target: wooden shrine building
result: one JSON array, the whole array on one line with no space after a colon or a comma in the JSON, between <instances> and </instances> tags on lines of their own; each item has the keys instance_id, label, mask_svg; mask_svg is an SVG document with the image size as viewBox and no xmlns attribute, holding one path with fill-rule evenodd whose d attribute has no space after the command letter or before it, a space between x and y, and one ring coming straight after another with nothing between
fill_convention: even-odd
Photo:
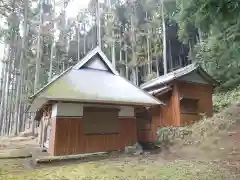
<instances>
[{"instance_id":1,"label":"wooden shrine building","mask_svg":"<svg viewBox=\"0 0 240 180\"><path fill-rule=\"evenodd\" d=\"M215 84L216 86L216 81L202 69L198 64L192 64L162 76L156 78L142 85L141 84L141 88L150 94L162 101L166 105L147 109L143 108L138 109L137 114L137 122L139 122L138 131L138 137L140 142L151 142L156 140L156 132L157 128L167 126L182 126L187 125L196 121L202 118L203 113L207 116L212 116L213 110L213 104L212 100L213 88Z\"/></svg>"},{"instance_id":2,"label":"wooden shrine building","mask_svg":"<svg viewBox=\"0 0 240 180\"><path fill-rule=\"evenodd\" d=\"M135 86L119 75L102 51L97 47L88 54L74 66L68 69L55 78L30 98L31 102L30 111L37 111L36 120L40 121L39 144L45 147L50 154L54 156L96 152L103 152L117 150L123 150L126 146L133 145L137 142L137 126L134 109L147 106L148 107L162 104L159 100Z\"/></svg>"}]
</instances>

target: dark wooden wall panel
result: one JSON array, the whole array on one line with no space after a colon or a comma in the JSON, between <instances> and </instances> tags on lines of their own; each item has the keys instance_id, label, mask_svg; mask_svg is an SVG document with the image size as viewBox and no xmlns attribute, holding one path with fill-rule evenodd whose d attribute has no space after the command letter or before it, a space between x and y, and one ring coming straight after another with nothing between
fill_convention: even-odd
<instances>
[{"instance_id":1,"label":"dark wooden wall panel","mask_svg":"<svg viewBox=\"0 0 240 180\"><path fill-rule=\"evenodd\" d=\"M120 130L118 134L84 135L83 126L83 122L82 118L75 118L57 117L55 122L55 129L53 127L52 136L54 133L55 141L51 141L51 146L53 147L50 153L55 156L64 155L97 152L103 152L117 150L122 150L128 145L134 145L137 141L136 124L136 120L132 118L126 118L120 119Z\"/></svg>"},{"instance_id":2,"label":"dark wooden wall panel","mask_svg":"<svg viewBox=\"0 0 240 180\"><path fill-rule=\"evenodd\" d=\"M212 99L213 89L212 85L202 84L196 84L184 82L179 82L177 83L179 91L179 96L194 98L199 99L198 104L198 109L197 113L207 113L205 114L209 117L212 116L213 112L213 104ZM191 123L192 121L196 121L200 119L202 117L198 114L181 114L181 124L188 124L186 123L188 122ZM188 121L186 122L183 121Z\"/></svg>"},{"instance_id":3,"label":"dark wooden wall panel","mask_svg":"<svg viewBox=\"0 0 240 180\"><path fill-rule=\"evenodd\" d=\"M141 142L154 142L156 139L156 134L158 127L161 127L162 125L162 118L160 110L160 106L157 106L149 110L149 112L151 115L151 120L145 119L146 120L141 120L141 127L137 126L138 127L137 131L138 135L138 141ZM139 112L142 109L138 109ZM145 127L144 124L143 124L145 121ZM146 128L144 130L143 126L144 127ZM138 122L138 119L137 120Z\"/></svg>"},{"instance_id":4,"label":"dark wooden wall panel","mask_svg":"<svg viewBox=\"0 0 240 180\"><path fill-rule=\"evenodd\" d=\"M137 141L137 130L136 119L134 118L129 118L125 117L127 118L120 118L120 145L121 149L124 149L124 147L130 145L134 145Z\"/></svg>"},{"instance_id":5,"label":"dark wooden wall panel","mask_svg":"<svg viewBox=\"0 0 240 180\"><path fill-rule=\"evenodd\" d=\"M181 126L189 125L199 120L201 117L200 115L190 114L181 114Z\"/></svg>"},{"instance_id":6,"label":"dark wooden wall panel","mask_svg":"<svg viewBox=\"0 0 240 180\"><path fill-rule=\"evenodd\" d=\"M138 141L141 142L154 142L155 140L154 134L154 130L152 129L148 130L139 130L138 133Z\"/></svg>"}]
</instances>

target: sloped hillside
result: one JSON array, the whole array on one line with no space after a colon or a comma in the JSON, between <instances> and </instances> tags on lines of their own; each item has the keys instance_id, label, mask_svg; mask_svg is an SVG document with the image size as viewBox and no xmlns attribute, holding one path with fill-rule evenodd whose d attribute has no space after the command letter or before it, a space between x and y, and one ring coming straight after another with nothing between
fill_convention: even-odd
<instances>
[{"instance_id":1,"label":"sloped hillside","mask_svg":"<svg viewBox=\"0 0 240 180\"><path fill-rule=\"evenodd\" d=\"M206 118L188 127L183 128L179 130L182 134L186 134L185 136L177 137L173 140L175 145L171 148L172 153L177 157L185 158L189 159L208 160L216 162L222 162L222 164L231 167L235 171L240 172L240 88L237 88L232 91L225 93L215 94L214 99L214 106L217 113L211 118Z\"/></svg>"},{"instance_id":2,"label":"sloped hillside","mask_svg":"<svg viewBox=\"0 0 240 180\"><path fill-rule=\"evenodd\" d=\"M240 124L240 87L237 88L228 92L215 94L213 98L215 115L211 118L205 118L202 120L188 127L187 127L183 129L191 133L183 139L187 142L184 143L192 144L196 144L203 143L210 139L214 138L220 134L228 134L229 136L234 134L234 129L238 130L237 129Z\"/></svg>"}]
</instances>

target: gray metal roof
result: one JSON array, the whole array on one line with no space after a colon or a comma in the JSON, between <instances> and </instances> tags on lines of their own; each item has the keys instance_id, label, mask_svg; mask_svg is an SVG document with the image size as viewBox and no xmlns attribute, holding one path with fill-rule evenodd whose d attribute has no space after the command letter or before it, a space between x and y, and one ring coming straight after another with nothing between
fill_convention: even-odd
<instances>
[{"instance_id":1,"label":"gray metal roof","mask_svg":"<svg viewBox=\"0 0 240 180\"><path fill-rule=\"evenodd\" d=\"M142 90L143 89L146 89L151 88L158 85L163 85L181 77L182 77L194 71L198 71L204 78L213 84L214 84L218 83L209 75L197 64L193 63L195 64L191 64L185 67L181 68L177 70L162 76L156 78L145 83L140 86Z\"/></svg>"},{"instance_id":2,"label":"gray metal roof","mask_svg":"<svg viewBox=\"0 0 240 180\"><path fill-rule=\"evenodd\" d=\"M128 105L151 105L161 104L163 103L134 85L119 75L118 74L111 65L111 63L107 60L99 53L100 49L98 49L93 52L95 53L90 52L91 56L87 55L90 61L97 53L100 58L96 59L96 63L90 63L87 67L86 65L88 61L83 59L85 63L79 63L73 67L67 70L59 76L55 78L49 83L40 90L34 95L29 98L32 100L32 106L31 110L40 108L44 103L50 100L69 101L85 102L102 103L106 103ZM104 70L94 69L95 65L100 65L100 60L105 63L108 70Z\"/></svg>"}]
</instances>

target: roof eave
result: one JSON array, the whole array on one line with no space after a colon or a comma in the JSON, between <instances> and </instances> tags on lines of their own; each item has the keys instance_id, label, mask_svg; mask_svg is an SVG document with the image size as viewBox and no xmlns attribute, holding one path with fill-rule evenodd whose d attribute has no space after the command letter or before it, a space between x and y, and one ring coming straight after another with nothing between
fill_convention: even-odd
<instances>
[{"instance_id":1,"label":"roof eave","mask_svg":"<svg viewBox=\"0 0 240 180\"><path fill-rule=\"evenodd\" d=\"M146 85L142 84L144 85L140 86L142 90L143 89L145 90L148 89L153 88L157 86L165 85L172 82L172 81L177 80L177 79L186 75L194 71L197 71L206 78L207 81L209 82L214 86L218 86L219 84L219 82L218 82L207 73L199 64L195 63L193 65L192 63L191 70L190 68L187 72L183 71L185 72L181 72L178 74L174 74L174 77L170 80L163 83L152 84L151 86L151 83L150 83ZM157 80L157 78L153 79L155 80L149 81L152 82L152 83Z\"/></svg>"},{"instance_id":2,"label":"roof eave","mask_svg":"<svg viewBox=\"0 0 240 180\"><path fill-rule=\"evenodd\" d=\"M220 83L216 80L206 72L203 68L199 66L197 70L198 70L199 73L203 75L206 79L208 81L214 86L218 86L219 84Z\"/></svg>"},{"instance_id":3,"label":"roof eave","mask_svg":"<svg viewBox=\"0 0 240 180\"><path fill-rule=\"evenodd\" d=\"M64 71L59 75L55 78L53 79L40 89L35 93L29 97L28 98L31 103L36 97L38 95L45 89L54 82L68 72L74 67L72 66L70 67Z\"/></svg>"},{"instance_id":4,"label":"roof eave","mask_svg":"<svg viewBox=\"0 0 240 180\"><path fill-rule=\"evenodd\" d=\"M123 105L136 106L134 105L139 106L151 106L164 104L164 103L158 100L156 100L155 104L154 102L150 103L149 101L149 103L141 102L131 102L117 101L101 100L94 100L78 99L73 99L59 98L46 97L42 98L45 99L47 101L64 101L71 102L88 103L99 103L108 104ZM153 98L155 99L154 96Z\"/></svg>"}]
</instances>

